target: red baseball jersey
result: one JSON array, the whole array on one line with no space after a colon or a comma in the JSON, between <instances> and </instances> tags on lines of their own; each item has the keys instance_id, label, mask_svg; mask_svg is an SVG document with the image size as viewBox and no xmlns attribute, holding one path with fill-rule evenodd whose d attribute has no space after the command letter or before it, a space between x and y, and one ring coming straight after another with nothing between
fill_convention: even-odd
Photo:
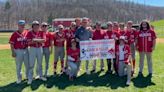
<instances>
[{"instance_id":1,"label":"red baseball jersey","mask_svg":"<svg viewBox=\"0 0 164 92\"><path fill-rule=\"evenodd\" d=\"M137 31L133 30L128 30L126 31L130 33L129 42L129 44L133 44L135 42L137 35Z\"/></svg>"},{"instance_id":2,"label":"red baseball jersey","mask_svg":"<svg viewBox=\"0 0 164 92\"><path fill-rule=\"evenodd\" d=\"M74 50L71 48L70 47L67 51L67 55L70 56L75 59L75 62L79 62L78 61L80 57L80 49L76 48L78 49Z\"/></svg>"},{"instance_id":3,"label":"red baseball jersey","mask_svg":"<svg viewBox=\"0 0 164 92\"><path fill-rule=\"evenodd\" d=\"M118 40L119 38L119 33L118 33L114 31L106 31L104 38L107 39L113 39Z\"/></svg>"},{"instance_id":4,"label":"red baseball jersey","mask_svg":"<svg viewBox=\"0 0 164 92\"><path fill-rule=\"evenodd\" d=\"M32 43L31 43L33 39L45 39L45 36L43 31L39 31L35 32L32 30L28 32L27 37L29 44L27 44L31 47L42 47L43 45L43 44L38 42Z\"/></svg>"},{"instance_id":5,"label":"red baseball jersey","mask_svg":"<svg viewBox=\"0 0 164 92\"><path fill-rule=\"evenodd\" d=\"M64 31L66 40L66 45L67 49L71 47L71 41L74 37L75 38L74 32L76 31L73 30L66 30Z\"/></svg>"},{"instance_id":6,"label":"red baseball jersey","mask_svg":"<svg viewBox=\"0 0 164 92\"><path fill-rule=\"evenodd\" d=\"M45 37L45 41L43 45L44 49L46 47L50 47L51 45L52 38L52 34L49 32L44 32Z\"/></svg>"},{"instance_id":7,"label":"red baseball jersey","mask_svg":"<svg viewBox=\"0 0 164 92\"><path fill-rule=\"evenodd\" d=\"M63 32L59 34L59 32L55 32L53 36L54 44L54 46L63 47L64 47L64 45L66 38L65 33Z\"/></svg>"},{"instance_id":8,"label":"red baseball jersey","mask_svg":"<svg viewBox=\"0 0 164 92\"><path fill-rule=\"evenodd\" d=\"M126 44L130 45L130 41L131 43L130 38L130 31L123 31L125 30L119 32L120 36L124 36L125 38L125 40Z\"/></svg>"},{"instance_id":9,"label":"red baseball jersey","mask_svg":"<svg viewBox=\"0 0 164 92\"><path fill-rule=\"evenodd\" d=\"M123 48L124 56L124 62L127 63L129 62L128 59L131 54L130 47L129 45L125 44ZM116 58L118 62L119 60L119 53L120 51L119 46L120 45L116 46Z\"/></svg>"},{"instance_id":10,"label":"red baseball jersey","mask_svg":"<svg viewBox=\"0 0 164 92\"><path fill-rule=\"evenodd\" d=\"M25 30L21 33L19 31L15 31L11 36L9 40L9 43L12 44L13 44L15 50L16 49L24 49L28 47L27 41L27 37L26 37L28 32L29 31Z\"/></svg>"},{"instance_id":11,"label":"red baseball jersey","mask_svg":"<svg viewBox=\"0 0 164 92\"><path fill-rule=\"evenodd\" d=\"M156 39L156 35L154 31L150 30L144 31L140 30L137 35L137 39L138 43L137 41L137 47L140 53L141 52L152 52L153 43L153 39L154 41Z\"/></svg>"},{"instance_id":12,"label":"red baseball jersey","mask_svg":"<svg viewBox=\"0 0 164 92\"><path fill-rule=\"evenodd\" d=\"M93 40L97 40L104 39L105 33L105 31L103 30L94 30L93 33L93 37L92 38Z\"/></svg>"}]
</instances>

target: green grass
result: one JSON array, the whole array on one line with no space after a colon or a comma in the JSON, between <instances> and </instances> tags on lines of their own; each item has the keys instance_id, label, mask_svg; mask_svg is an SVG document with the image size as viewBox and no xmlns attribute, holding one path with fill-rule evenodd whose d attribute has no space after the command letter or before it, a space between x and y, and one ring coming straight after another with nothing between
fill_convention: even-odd
<instances>
[{"instance_id":1,"label":"green grass","mask_svg":"<svg viewBox=\"0 0 164 92\"><path fill-rule=\"evenodd\" d=\"M69 81L67 76L65 75L58 75L55 77L51 76L49 77L47 82L44 82L37 80L34 81L31 86L27 85L27 81L25 79L22 84L18 85L15 83L16 77L15 66L15 62L13 58L11 56L10 50L0 50L0 92L22 92L20 91L27 92L33 91L38 92L114 92L163 92L164 90L164 84L163 86L164 80L164 71L163 73L164 67L163 68L164 64L163 50L164 44L158 44L154 53L153 54L153 59L154 73L152 78L147 77L147 64L145 61L144 72L144 77L137 77L137 72L132 80L131 84L129 87L125 86L126 79L125 77L121 78L114 75L107 75L103 72L99 72L99 64L98 62L97 68L97 72L90 75L89 75L84 74L85 67L84 69L85 64L86 63L82 62L82 67L81 74L77 79L73 81ZM49 73L50 75L54 74L52 72L53 56L51 56L50 68ZM137 55L137 69L138 67L138 53ZM58 66L58 73L60 70L60 63ZM107 67L105 67L105 71L107 70ZM91 68L91 62L90 64L90 70ZM24 68L23 70L23 76L24 74ZM24 75L23 78L25 78Z\"/></svg>"},{"instance_id":2,"label":"green grass","mask_svg":"<svg viewBox=\"0 0 164 92\"><path fill-rule=\"evenodd\" d=\"M159 38L163 38L164 36L164 20L158 20L160 21L155 21L151 22L151 26L152 24L155 28L155 30Z\"/></svg>"},{"instance_id":3,"label":"green grass","mask_svg":"<svg viewBox=\"0 0 164 92\"><path fill-rule=\"evenodd\" d=\"M7 37L0 37L0 44L8 44L9 40L9 38Z\"/></svg>"}]
</instances>

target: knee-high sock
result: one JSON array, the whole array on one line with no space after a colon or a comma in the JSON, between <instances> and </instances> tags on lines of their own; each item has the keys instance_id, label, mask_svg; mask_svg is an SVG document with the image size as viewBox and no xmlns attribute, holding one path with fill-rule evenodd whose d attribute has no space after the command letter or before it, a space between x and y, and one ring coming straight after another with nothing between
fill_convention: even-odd
<instances>
[{"instance_id":1,"label":"knee-high sock","mask_svg":"<svg viewBox=\"0 0 164 92\"><path fill-rule=\"evenodd\" d=\"M133 72L135 69L135 59L132 61L133 65Z\"/></svg>"},{"instance_id":2,"label":"knee-high sock","mask_svg":"<svg viewBox=\"0 0 164 92\"><path fill-rule=\"evenodd\" d=\"M56 72L57 64L56 60L55 62L54 60L54 72Z\"/></svg>"},{"instance_id":3,"label":"knee-high sock","mask_svg":"<svg viewBox=\"0 0 164 92\"><path fill-rule=\"evenodd\" d=\"M62 60L61 63L61 69L64 70L64 60Z\"/></svg>"}]
</instances>

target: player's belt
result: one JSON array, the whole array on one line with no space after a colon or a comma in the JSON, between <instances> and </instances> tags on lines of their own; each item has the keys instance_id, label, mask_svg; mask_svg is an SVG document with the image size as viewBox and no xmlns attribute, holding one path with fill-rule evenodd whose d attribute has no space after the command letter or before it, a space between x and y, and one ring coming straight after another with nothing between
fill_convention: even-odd
<instances>
[{"instance_id":1,"label":"player's belt","mask_svg":"<svg viewBox=\"0 0 164 92\"><path fill-rule=\"evenodd\" d=\"M123 62L125 60L120 60L118 61Z\"/></svg>"}]
</instances>

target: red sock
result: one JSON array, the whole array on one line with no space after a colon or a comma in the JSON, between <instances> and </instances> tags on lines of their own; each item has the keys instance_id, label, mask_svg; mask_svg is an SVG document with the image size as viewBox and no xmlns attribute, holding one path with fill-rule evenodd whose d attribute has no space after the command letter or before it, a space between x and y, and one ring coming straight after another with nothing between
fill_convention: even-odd
<instances>
[{"instance_id":1,"label":"red sock","mask_svg":"<svg viewBox=\"0 0 164 92\"><path fill-rule=\"evenodd\" d=\"M135 58L133 61L133 71L135 68Z\"/></svg>"},{"instance_id":2,"label":"red sock","mask_svg":"<svg viewBox=\"0 0 164 92\"><path fill-rule=\"evenodd\" d=\"M64 67L64 61L65 60L61 61L61 68L63 71Z\"/></svg>"},{"instance_id":3,"label":"red sock","mask_svg":"<svg viewBox=\"0 0 164 92\"><path fill-rule=\"evenodd\" d=\"M54 72L56 72L57 64L56 60L55 62L54 60Z\"/></svg>"}]
</instances>

